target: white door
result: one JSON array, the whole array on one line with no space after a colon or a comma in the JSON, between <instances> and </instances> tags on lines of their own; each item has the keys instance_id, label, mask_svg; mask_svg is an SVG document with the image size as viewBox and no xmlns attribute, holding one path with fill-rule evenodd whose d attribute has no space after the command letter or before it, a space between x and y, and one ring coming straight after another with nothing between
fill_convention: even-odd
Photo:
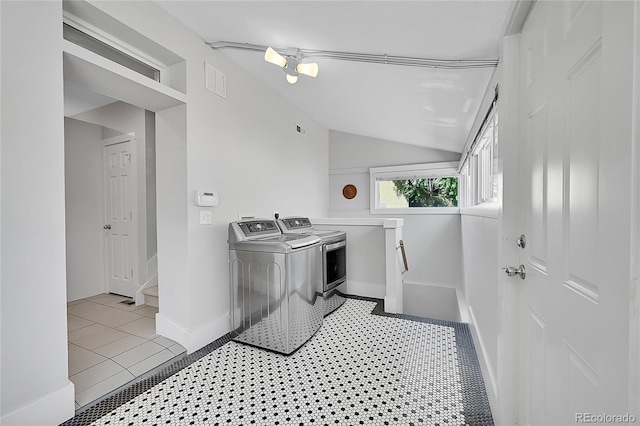
<instances>
[{"instance_id":1,"label":"white door","mask_svg":"<svg viewBox=\"0 0 640 426\"><path fill-rule=\"evenodd\" d=\"M135 140L132 135L124 135L119 137L109 139L104 141L104 174L105 214L106 222L104 226L107 237L107 286L108 292L131 297L135 296L137 274L134 268L137 249L136 188L136 173Z\"/></svg>"},{"instance_id":2,"label":"white door","mask_svg":"<svg viewBox=\"0 0 640 426\"><path fill-rule=\"evenodd\" d=\"M520 40L520 129L523 148L520 165L523 215L520 225L527 241L524 249L514 247L526 269L526 280L512 277L513 285L519 286L519 410L520 424L555 425L586 423L590 415L625 415L629 409L629 334L630 240L631 156L633 23L634 2L581 2L539 1L535 5L523 29Z\"/></svg>"}]
</instances>

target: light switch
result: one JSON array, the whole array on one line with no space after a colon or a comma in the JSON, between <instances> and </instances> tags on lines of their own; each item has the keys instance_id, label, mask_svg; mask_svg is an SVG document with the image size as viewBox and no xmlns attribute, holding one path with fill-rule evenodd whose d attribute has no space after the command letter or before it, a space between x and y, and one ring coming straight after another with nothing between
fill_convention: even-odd
<instances>
[{"instance_id":1,"label":"light switch","mask_svg":"<svg viewBox=\"0 0 640 426\"><path fill-rule=\"evenodd\" d=\"M210 211L200 211L200 224L203 225L211 225L212 223L212 212Z\"/></svg>"}]
</instances>

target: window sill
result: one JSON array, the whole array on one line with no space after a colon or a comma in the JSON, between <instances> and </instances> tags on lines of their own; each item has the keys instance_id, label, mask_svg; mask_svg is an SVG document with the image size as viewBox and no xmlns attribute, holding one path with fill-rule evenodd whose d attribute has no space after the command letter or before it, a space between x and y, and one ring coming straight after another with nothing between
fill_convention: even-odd
<instances>
[{"instance_id":1,"label":"window sill","mask_svg":"<svg viewBox=\"0 0 640 426\"><path fill-rule=\"evenodd\" d=\"M455 215L460 214L460 208L456 207L416 207L412 208L399 208L378 209L370 210L370 214L375 215Z\"/></svg>"}]
</instances>

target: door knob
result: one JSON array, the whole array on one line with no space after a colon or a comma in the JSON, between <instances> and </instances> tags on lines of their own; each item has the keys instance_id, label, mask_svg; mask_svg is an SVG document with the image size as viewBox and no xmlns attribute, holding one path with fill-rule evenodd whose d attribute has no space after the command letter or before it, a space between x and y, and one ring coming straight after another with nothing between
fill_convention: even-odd
<instances>
[{"instance_id":1,"label":"door knob","mask_svg":"<svg viewBox=\"0 0 640 426\"><path fill-rule=\"evenodd\" d=\"M516 275L520 276L520 278L524 280L526 276L526 273L525 266L521 264L518 268L513 267L509 266L504 267L503 269L507 275L511 277Z\"/></svg>"},{"instance_id":2,"label":"door knob","mask_svg":"<svg viewBox=\"0 0 640 426\"><path fill-rule=\"evenodd\" d=\"M103 229L108 230L109 230L111 229L111 225L109 224L106 225L105 226L104 224Z\"/></svg>"}]
</instances>

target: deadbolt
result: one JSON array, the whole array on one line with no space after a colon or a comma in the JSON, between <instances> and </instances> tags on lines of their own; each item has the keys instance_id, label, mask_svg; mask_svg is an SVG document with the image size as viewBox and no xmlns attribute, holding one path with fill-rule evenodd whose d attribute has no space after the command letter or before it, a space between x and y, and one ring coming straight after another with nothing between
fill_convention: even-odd
<instances>
[{"instance_id":1,"label":"deadbolt","mask_svg":"<svg viewBox=\"0 0 640 426\"><path fill-rule=\"evenodd\" d=\"M111 229L111 225L109 224L106 225L105 226L104 224L103 229L108 230L109 230Z\"/></svg>"},{"instance_id":2,"label":"deadbolt","mask_svg":"<svg viewBox=\"0 0 640 426\"><path fill-rule=\"evenodd\" d=\"M524 234L522 234L517 240L516 242L518 247L524 249L526 245L526 238Z\"/></svg>"}]
</instances>

